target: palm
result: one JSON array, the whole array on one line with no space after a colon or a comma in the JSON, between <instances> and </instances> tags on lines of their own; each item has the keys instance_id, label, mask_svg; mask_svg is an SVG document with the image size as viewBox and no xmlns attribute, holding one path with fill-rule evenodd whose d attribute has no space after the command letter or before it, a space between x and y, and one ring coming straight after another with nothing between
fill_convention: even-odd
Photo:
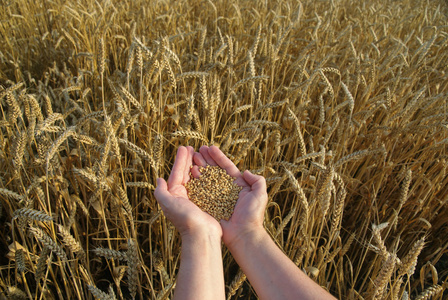
<instances>
[{"instance_id":1,"label":"palm","mask_svg":"<svg viewBox=\"0 0 448 300\"><path fill-rule=\"evenodd\" d=\"M184 184L190 180L190 168L193 163L192 157L194 152L192 147L188 147L185 152L185 147L180 147L173 167L169 178L166 184L162 179L158 184L155 194L167 218L172 221L181 234L187 233L198 230L205 227L215 229L222 235L221 228L216 220L208 214L201 211L194 203L190 201Z\"/></svg>"},{"instance_id":2,"label":"palm","mask_svg":"<svg viewBox=\"0 0 448 300\"><path fill-rule=\"evenodd\" d=\"M265 205L267 200L265 184L254 179L255 175L248 173L241 174L237 167L216 147L210 147L202 146L199 154L195 154L194 159L195 163L199 166L212 165L218 165L225 170L231 176L236 178L234 182L242 188L232 216L228 222L220 221L223 228L223 237L225 242L232 240L237 232L251 229L262 226ZM200 175L197 166L192 169L193 176L197 177Z\"/></svg>"}]
</instances>

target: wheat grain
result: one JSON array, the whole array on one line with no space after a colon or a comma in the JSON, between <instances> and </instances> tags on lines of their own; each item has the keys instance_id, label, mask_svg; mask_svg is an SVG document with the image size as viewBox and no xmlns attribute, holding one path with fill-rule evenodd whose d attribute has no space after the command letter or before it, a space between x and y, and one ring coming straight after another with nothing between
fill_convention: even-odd
<instances>
[{"instance_id":1,"label":"wheat grain","mask_svg":"<svg viewBox=\"0 0 448 300\"><path fill-rule=\"evenodd\" d=\"M285 171L288 177L290 182L294 188L299 197L299 200L301 204L304 209L306 215L308 218L309 211L309 207L307 198L304 193L299 183L292 173L291 171L286 168L285 167Z\"/></svg>"},{"instance_id":2,"label":"wheat grain","mask_svg":"<svg viewBox=\"0 0 448 300\"><path fill-rule=\"evenodd\" d=\"M47 247L58 256L62 261L66 262L67 258L66 254L60 246L49 236L41 229L37 227L29 226L29 230L35 237L37 239L46 247Z\"/></svg>"},{"instance_id":3,"label":"wheat grain","mask_svg":"<svg viewBox=\"0 0 448 300\"><path fill-rule=\"evenodd\" d=\"M218 166L209 166L198 168L202 175L198 178L193 178L184 185L188 193L189 199L205 212L207 212L219 221L222 219L228 220L231 216L235 205L238 199L238 195L242 188L237 185L233 182L235 178L233 178L226 173L226 171Z\"/></svg>"},{"instance_id":4,"label":"wheat grain","mask_svg":"<svg viewBox=\"0 0 448 300\"><path fill-rule=\"evenodd\" d=\"M59 136L51 145L47 152L46 159L46 169L48 170L50 166L50 161L58 150L59 147L67 138L76 134L75 130L75 126L71 127L70 127Z\"/></svg>"},{"instance_id":5,"label":"wheat grain","mask_svg":"<svg viewBox=\"0 0 448 300\"><path fill-rule=\"evenodd\" d=\"M241 269L240 269L232 282L229 287L229 289L227 295L227 300L230 300L232 296L236 294L236 293L241 287L246 280L246 276L242 271Z\"/></svg>"},{"instance_id":6,"label":"wheat grain","mask_svg":"<svg viewBox=\"0 0 448 300\"><path fill-rule=\"evenodd\" d=\"M412 276L414 274L416 265L417 265L417 259L421 252L425 244L425 237L422 237L422 238L415 242L412 246L412 247L407 254L401 261L401 264L399 270L399 275L409 274L408 275L408 276Z\"/></svg>"},{"instance_id":7,"label":"wheat grain","mask_svg":"<svg viewBox=\"0 0 448 300\"><path fill-rule=\"evenodd\" d=\"M321 207L322 215L325 216L328 210L330 203L329 198L331 195L331 186L334 176L334 170L333 166L327 166L325 170L322 172L316 185L315 195L315 199L319 202Z\"/></svg>"},{"instance_id":8,"label":"wheat grain","mask_svg":"<svg viewBox=\"0 0 448 300\"><path fill-rule=\"evenodd\" d=\"M84 250L80 244L70 233L67 229L62 226L63 225L58 224L58 229L64 243L73 253L78 253L81 260L85 258L85 254Z\"/></svg>"},{"instance_id":9,"label":"wheat grain","mask_svg":"<svg viewBox=\"0 0 448 300\"><path fill-rule=\"evenodd\" d=\"M37 283L38 281L39 283L40 279L44 277L44 273L46 269L47 265L47 260L48 256L50 253L50 247L46 246L45 245L41 252L37 261L35 273L35 279Z\"/></svg>"},{"instance_id":10,"label":"wheat grain","mask_svg":"<svg viewBox=\"0 0 448 300\"><path fill-rule=\"evenodd\" d=\"M98 70L100 75L103 76L104 72L105 72L106 62L106 52L105 43L103 38L99 38L98 42L99 44L98 49L99 47L98 64Z\"/></svg>"},{"instance_id":11,"label":"wheat grain","mask_svg":"<svg viewBox=\"0 0 448 300\"><path fill-rule=\"evenodd\" d=\"M11 125L12 124L16 122L18 117L21 116L21 110L16 98L12 92L6 92L6 102L8 105L8 119Z\"/></svg>"},{"instance_id":12,"label":"wheat grain","mask_svg":"<svg viewBox=\"0 0 448 300\"><path fill-rule=\"evenodd\" d=\"M157 166L152 156L147 153L146 151L134 144L124 139L120 138L118 139L120 143L124 144L127 149L130 150L149 162L151 166L154 170L157 170Z\"/></svg>"},{"instance_id":13,"label":"wheat grain","mask_svg":"<svg viewBox=\"0 0 448 300\"><path fill-rule=\"evenodd\" d=\"M30 208L22 208L15 211L14 210L13 220L17 218L21 218L30 219L37 221L46 222L52 222L53 218L42 211L38 211Z\"/></svg>"},{"instance_id":14,"label":"wheat grain","mask_svg":"<svg viewBox=\"0 0 448 300\"><path fill-rule=\"evenodd\" d=\"M175 132L171 134L175 137L185 137L197 139L204 141L206 143L208 143L208 139L200 133L195 131L185 130L184 130L175 131Z\"/></svg>"},{"instance_id":15,"label":"wheat grain","mask_svg":"<svg viewBox=\"0 0 448 300\"><path fill-rule=\"evenodd\" d=\"M108 249L99 247L93 250L94 251L96 255L103 257L107 259L114 259L118 260L127 261L128 259L128 257L126 253L111 249Z\"/></svg>"},{"instance_id":16,"label":"wheat grain","mask_svg":"<svg viewBox=\"0 0 448 300\"><path fill-rule=\"evenodd\" d=\"M5 196L6 197L10 199L19 200L19 201L24 200L24 196L21 195L13 191L7 189L1 188L0 189L0 194Z\"/></svg>"},{"instance_id":17,"label":"wheat grain","mask_svg":"<svg viewBox=\"0 0 448 300\"><path fill-rule=\"evenodd\" d=\"M137 247L136 242L129 238L128 243L128 250L126 254L128 265L127 271L128 277L128 287L132 296L134 299L137 291L137 286L139 282L139 276L138 278L140 265Z\"/></svg>"},{"instance_id":18,"label":"wheat grain","mask_svg":"<svg viewBox=\"0 0 448 300\"><path fill-rule=\"evenodd\" d=\"M163 262L162 257L159 251L155 250L154 252L153 250L153 266L156 271L160 273L161 278L164 283L165 284L169 284L172 282L171 281L167 272L165 266Z\"/></svg>"},{"instance_id":19,"label":"wheat grain","mask_svg":"<svg viewBox=\"0 0 448 300\"><path fill-rule=\"evenodd\" d=\"M295 207L291 209L291 210L282 221L278 227L274 236L276 238L281 234L287 225L291 220L295 214L296 213L296 209Z\"/></svg>"},{"instance_id":20,"label":"wheat grain","mask_svg":"<svg viewBox=\"0 0 448 300\"><path fill-rule=\"evenodd\" d=\"M92 285L87 285L87 286L89 290L96 299L105 300L115 300L116 298L114 293L113 295L113 290L111 290L109 287L109 293L106 293L101 290L98 288ZM112 293L110 292L112 291Z\"/></svg>"},{"instance_id":21,"label":"wheat grain","mask_svg":"<svg viewBox=\"0 0 448 300\"><path fill-rule=\"evenodd\" d=\"M441 286L437 284L435 284L426 289L418 295L415 299L416 300L424 300L431 299L432 297L437 295L443 292L444 288Z\"/></svg>"},{"instance_id":22,"label":"wheat grain","mask_svg":"<svg viewBox=\"0 0 448 300\"><path fill-rule=\"evenodd\" d=\"M399 199L399 206L397 211L399 212L406 201L408 197L408 194L410 185L412 178L412 171L409 169L408 169L405 176L401 187Z\"/></svg>"},{"instance_id":23,"label":"wheat grain","mask_svg":"<svg viewBox=\"0 0 448 300\"><path fill-rule=\"evenodd\" d=\"M299 140L300 155L303 156L307 154L306 150L306 146L304 141L303 136L300 129L300 123L297 117L290 107L287 107L287 110L289 114L293 119L295 126L296 130L296 134Z\"/></svg>"},{"instance_id":24,"label":"wheat grain","mask_svg":"<svg viewBox=\"0 0 448 300\"><path fill-rule=\"evenodd\" d=\"M18 273L24 273L26 268L25 263L25 257L24 250L22 249L16 249L15 252L15 258L17 270L20 272Z\"/></svg>"},{"instance_id":25,"label":"wheat grain","mask_svg":"<svg viewBox=\"0 0 448 300\"><path fill-rule=\"evenodd\" d=\"M17 287L9 286L7 288L7 299L16 300L24 300L29 299L26 293ZM4 295L2 292L2 296Z\"/></svg>"},{"instance_id":26,"label":"wheat grain","mask_svg":"<svg viewBox=\"0 0 448 300\"><path fill-rule=\"evenodd\" d=\"M396 260L393 254L388 254L385 260L384 261L380 271L373 284L374 288L373 299L381 299L384 297L383 294L384 291L388 282L389 281L394 270Z\"/></svg>"}]
</instances>

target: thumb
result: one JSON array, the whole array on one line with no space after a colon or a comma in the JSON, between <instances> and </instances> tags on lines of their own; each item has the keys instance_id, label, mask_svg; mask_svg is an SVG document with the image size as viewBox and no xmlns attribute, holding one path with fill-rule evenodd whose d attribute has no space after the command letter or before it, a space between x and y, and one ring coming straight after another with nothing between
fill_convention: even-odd
<instances>
[{"instance_id":1,"label":"thumb","mask_svg":"<svg viewBox=\"0 0 448 300\"><path fill-rule=\"evenodd\" d=\"M221 227L223 228L228 227L228 225L229 221L224 220L226 219L221 219L220 222Z\"/></svg>"},{"instance_id":2,"label":"thumb","mask_svg":"<svg viewBox=\"0 0 448 300\"><path fill-rule=\"evenodd\" d=\"M252 174L250 171L246 170L245 172L244 170L243 176L244 180L251 186L251 190L257 191L261 191L266 190L266 182L263 176Z\"/></svg>"},{"instance_id":3,"label":"thumb","mask_svg":"<svg viewBox=\"0 0 448 300\"><path fill-rule=\"evenodd\" d=\"M162 178L157 178L157 186L154 192L154 195L156 199L158 202L163 201L163 199L167 196L168 192L167 189L167 185L166 181Z\"/></svg>"}]
</instances>

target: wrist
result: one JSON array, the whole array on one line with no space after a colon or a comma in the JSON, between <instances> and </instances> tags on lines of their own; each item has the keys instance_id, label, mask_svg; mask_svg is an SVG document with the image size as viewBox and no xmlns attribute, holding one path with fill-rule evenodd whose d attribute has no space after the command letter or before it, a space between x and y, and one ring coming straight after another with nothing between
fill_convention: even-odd
<instances>
[{"instance_id":1,"label":"wrist","mask_svg":"<svg viewBox=\"0 0 448 300\"><path fill-rule=\"evenodd\" d=\"M242 229L236 234L234 234L233 238L230 240L223 239L227 247L231 252L235 249L242 249L247 243L253 244L257 244L263 242L265 238L270 238L263 226L251 226L253 227Z\"/></svg>"},{"instance_id":2,"label":"wrist","mask_svg":"<svg viewBox=\"0 0 448 300\"><path fill-rule=\"evenodd\" d=\"M198 228L192 228L184 231L180 233L182 241L193 241L197 242L202 240L219 241L220 243L222 236L222 231L213 227L200 227Z\"/></svg>"}]
</instances>

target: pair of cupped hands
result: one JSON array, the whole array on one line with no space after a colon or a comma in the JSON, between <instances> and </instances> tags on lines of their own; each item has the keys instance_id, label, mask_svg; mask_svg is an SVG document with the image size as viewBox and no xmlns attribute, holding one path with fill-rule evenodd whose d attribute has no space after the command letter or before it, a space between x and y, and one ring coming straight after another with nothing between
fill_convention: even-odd
<instances>
[{"instance_id":1,"label":"pair of cupped hands","mask_svg":"<svg viewBox=\"0 0 448 300\"><path fill-rule=\"evenodd\" d=\"M247 170L241 173L232 161L216 146L202 146L197 153L192 147L180 146L168 180L158 178L154 194L166 217L170 220L180 233L182 237L200 235L217 235L221 237L224 243L228 246L252 232L263 229L264 213L267 201L266 183L264 177L252 174ZM228 221L223 220L219 222L210 215L202 210L189 200L185 185L192 177L199 178L200 174L199 167L208 166L219 166L235 179L235 183L242 188L232 216Z\"/></svg>"}]
</instances>

